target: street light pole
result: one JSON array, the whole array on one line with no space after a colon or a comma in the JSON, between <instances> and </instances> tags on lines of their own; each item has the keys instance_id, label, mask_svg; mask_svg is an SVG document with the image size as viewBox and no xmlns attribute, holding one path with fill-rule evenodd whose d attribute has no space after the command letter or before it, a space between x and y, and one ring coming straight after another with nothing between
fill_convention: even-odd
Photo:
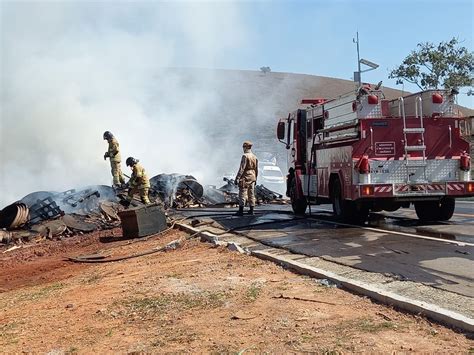
<instances>
[{"instance_id":1,"label":"street light pole","mask_svg":"<svg viewBox=\"0 0 474 355\"><path fill-rule=\"evenodd\" d=\"M358 30L356 33L356 40L357 50L358 68L358 78L359 88L361 85L361 65L360 60L359 47L359 43Z\"/></svg>"}]
</instances>

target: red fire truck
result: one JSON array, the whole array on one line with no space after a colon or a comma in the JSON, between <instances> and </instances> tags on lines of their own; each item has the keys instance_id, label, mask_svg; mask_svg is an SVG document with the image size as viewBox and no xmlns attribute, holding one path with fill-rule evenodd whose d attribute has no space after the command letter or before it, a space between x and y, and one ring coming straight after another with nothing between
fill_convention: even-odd
<instances>
[{"instance_id":1,"label":"red fire truck","mask_svg":"<svg viewBox=\"0 0 474 355\"><path fill-rule=\"evenodd\" d=\"M392 100L386 99L380 88L364 84L355 91L333 99L311 99L301 101L305 108L298 109L279 121L277 129L277 137L289 151L289 171L287 183L287 194L290 198L294 212L298 214L305 213L308 204L332 203L335 216L344 220L362 222L366 220L370 211L394 211L402 207L408 207L413 203L419 220L449 220L453 215L456 198L474 196L474 182L471 177L469 149L469 122L458 113L454 103L456 92L451 90L429 90Z\"/></svg>"}]
</instances>

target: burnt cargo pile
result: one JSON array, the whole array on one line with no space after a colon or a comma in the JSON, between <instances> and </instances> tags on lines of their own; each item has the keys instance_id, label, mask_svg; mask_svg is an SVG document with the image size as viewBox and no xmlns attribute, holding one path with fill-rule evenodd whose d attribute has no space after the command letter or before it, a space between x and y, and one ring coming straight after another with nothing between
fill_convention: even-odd
<instances>
[{"instance_id":1,"label":"burnt cargo pile","mask_svg":"<svg viewBox=\"0 0 474 355\"><path fill-rule=\"evenodd\" d=\"M119 214L126 209L120 202L125 200L127 195L127 189L117 190L105 185L95 185L84 188L67 190L63 192L47 191L39 191L31 193L10 205L4 207L0 212L0 244L18 244L32 242L36 242L47 239L58 239L100 230L110 229L121 225ZM236 207L238 203L238 188L232 179L224 178L223 186L218 188L214 186L203 186L192 175L174 174L159 174L150 179L151 188L149 193L151 202L162 210L188 208L217 206L224 207ZM268 189L261 185L256 185L256 195L258 204L275 203L285 203L283 196ZM131 202L130 208L139 208L145 205L138 199L134 198Z\"/></svg>"},{"instance_id":2,"label":"burnt cargo pile","mask_svg":"<svg viewBox=\"0 0 474 355\"><path fill-rule=\"evenodd\" d=\"M97 185L78 190L73 189L62 192L44 191L39 191L31 193L14 203L0 210L0 242L5 244L38 241L45 239L58 239L97 230L109 229L118 226L120 222L117 214L121 209L114 191L110 186Z\"/></svg>"}]
</instances>

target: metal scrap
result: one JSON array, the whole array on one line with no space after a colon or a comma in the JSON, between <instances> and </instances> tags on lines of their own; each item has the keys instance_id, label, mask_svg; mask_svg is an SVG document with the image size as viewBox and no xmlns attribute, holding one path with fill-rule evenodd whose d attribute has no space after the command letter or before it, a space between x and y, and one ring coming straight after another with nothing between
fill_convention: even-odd
<instances>
[{"instance_id":1,"label":"metal scrap","mask_svg":"<svg viewBox=\"0 0 474 355\"><path fill-rule=\"evenodd\" d=\"M29 210L27 205L23 203L17 202L6 207L0 211L0 228L13 229L18 228L24 225L28 222L29 218Z\"/></svg>"},{"instance_id":2,"label":"metal scrap","mask_svg":"<svg viewBox=\"0 0 474 355\"><path fill-rule=\"evenodd\" d=\"M42 200L38 199L35 204L30 207L30 222L34 223L34 221L38 222L38 221L51 219L60 216L64 214L64 213L59 207L50 195Z\"/></svg>"},{"instance_id":3,"label":"metal scrap","mask_svg":"<svg viewBox=\"0 0 474 355\"><path fill-rule=\"evenodd\" d=\"M67 226L61 219L57 219L55 220L45 221L35 225L30 229L38 233L43 237L45 237L49 239L59 236L66 231L67 227Z\"/></svg>"},{"instance_id":4,"label":"metal scrap","mask_svg":"<svg viewBox=\"0 0 474 355\"><path fill-rule=\"evenodd\" d=\"M85 221L84 217L81 218L80 216L76 215L66 215L61 218L64 223L68 228L84 232L90 232L95 230L98 229L98 225L96 224Z\"/></svg>"}]
</instances>

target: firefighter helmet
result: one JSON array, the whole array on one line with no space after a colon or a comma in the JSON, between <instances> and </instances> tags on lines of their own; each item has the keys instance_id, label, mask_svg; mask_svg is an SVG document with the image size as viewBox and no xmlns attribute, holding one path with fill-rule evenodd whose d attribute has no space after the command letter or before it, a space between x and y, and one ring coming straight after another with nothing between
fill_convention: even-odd
<instances>
[{"instance_id":1,"label":"firefighter helmet","mask_svg":"<svg viewBox=\"0 0 474 355\"><path fill-rule=\"evenodd\" d=\"M113 138L113 134L109 131L105 131L103 134L103 138L104 140L108 140L112 138Z\"/></svg>"},{"instance_id":2,"label":"firefighter helmet","mask_svg":"<svg viewBox=\"0 0 474 355\"><path fill-rule=\"evenodd\" d=\"M126 160L126 166L133 166L139 162L139 160L132 157L128 157Z\"/></svg>"},{"instance_id":3,"label":"firefighter helmet","mask_svg":"<svg viewBox=\"0 0 474 355\"><path fill-rule=\"evenodd\" d=\"M251 143L253 142L248 141L244 141L243 143L243 147L246 148L251 148L253 144Z\"/></svg>"}]
</instances>

